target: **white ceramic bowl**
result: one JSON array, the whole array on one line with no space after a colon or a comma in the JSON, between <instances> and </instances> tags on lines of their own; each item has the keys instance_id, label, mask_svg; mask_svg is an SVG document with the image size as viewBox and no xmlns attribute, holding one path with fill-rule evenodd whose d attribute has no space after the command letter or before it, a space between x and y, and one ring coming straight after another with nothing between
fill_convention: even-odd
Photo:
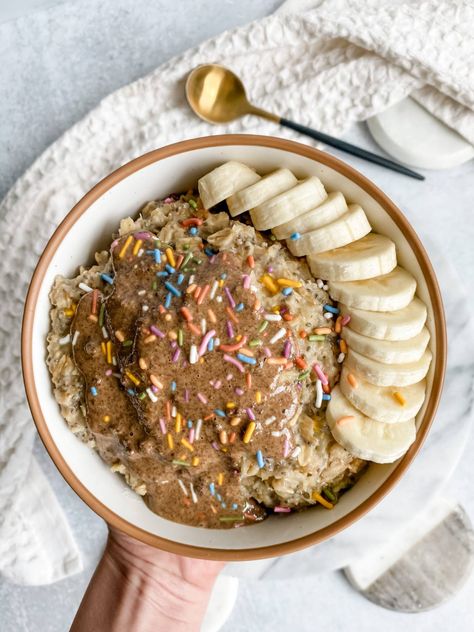
<instances>
[{"instance_id":1,"label":"white ceramic bowl","mask_svg":"<svg viewBox=\"0 0 474 632\"><path fill-rule=\"evenodd\" d=\"M227 135L190 140L157 150L132 161L100 182L72 209L48 243L33 276L25 308L22 337L22 360L26 391L33 417L45 446L65 479L89 506L111 524L152 545L184 555L230 560L254 559L287 553L314 544L332 536L363 515L385 495L401 476L417 453L429 429L440 397L445 370L446 346L444 314L436 278L425 251L407 220L392 202L372 183L346 164L327 154L298 143L263 136ZM263 174L282 166L288 167L300 178L315 175L321 179L328 190L340 190L350 202L357 202L363 207L374 229L388 236L396 243L399 263L414 275L418 283L418 294L428 307L428 327L431 333L432 365L429 373L426 402L417 417L417 439L405 456L396 463L385 465L372 464L357 484L344 495L332 511L317 508L282 516L271 516L264 522L238 529L213 530L186 526L166 520L151 512L139 496L130 490L119 475L112 473L95 452L85 446L69 430L54 398L45 358L45 340L49 327L49 292L56 274L75 275L79 265L92 262L94 251L109 244L111 234L124 216L133 215L144 202L195 186L199 177L218 165L230 159L242 161Z\"/></svg>"}]
</instances>

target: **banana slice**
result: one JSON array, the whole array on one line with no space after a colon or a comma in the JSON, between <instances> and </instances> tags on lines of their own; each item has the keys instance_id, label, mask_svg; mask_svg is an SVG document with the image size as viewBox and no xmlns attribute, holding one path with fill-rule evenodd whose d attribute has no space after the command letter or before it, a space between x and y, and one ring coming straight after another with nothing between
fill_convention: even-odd
<instances>
[{"instance_id":1,"label":"banana slice","mask_svg":"<svg viewBox=\"0 0 474 632\"><path fill-rule=\"evenodd\" d=\"M427 309L424 303L415 296L412 301L403 309L387 312L382 312L368 311L349 307L343 303L339 303L340 311L342 315L349 315L351 319L348 327L352 330L364 335L382 340L395 340L400 341L412 338L420 333L426 321L427 315Z\"/></svg>"},{"instance_id":2,"label":"banana slice","mask_svg":"<svg viewBox=\"0 0 474 632\"><path fill-rule=\"evenodd\" d=\"M426 381L424 380L405 387L381 386L376 386L365 380L358 374L352 374L347 367L343 365L339 386L342 392L352 405L367 416L377 421L387 423L397 423L407 421L417 416L425 399Z\"/></svg>"},{"instance_id":3,"label":"banana slice","mask_svg":"<svg viewBox=\"0 0 474 632\"><path fill-rule=\"evenodd\" d=\"M397 265L390 273L369 279L358 281L341 282L331 281L329 293L333 299L342 302L350 308L354 307L359 309L385 312L403 309L412 301L416 288L416 280L405 270Z\"/></svg>"},{"instance_id":4,"label":"banana slice","mask_svg":"<svg viewBox=\"0 0 474 632\"><path fill-rule=\"evenodd\" d=\"M403 341L380 340L375 338L368 337L344 326L341 336L346 341L350 348L367 357L386 364L400 364L414 362L418 361L423 355L429 342L430 336L428 329L424 327L421 332L414 337Z\"/></svg>"},{"instance_id":5,"label":"banana slice","mask_svg":"<svg viewBox=\"0 0 474 632\"><path fill-rule=\"evenodd\" d=\"M249 186L260 180L260 176L252 169L246 165L236 161L230 161L218 167L205 175L198 180L198 189L201 200L205 208L210 208L236 193L236 192Z\"/></svg>"},{"instance_id":6,"label":"banana slice","mask_svg":"<svg viewBox=\"0 0 474 632\"><path fill-rule=\"evenodd\" d=\"M316 206L325 199L327 195L323 185L318 177L310 177L295 186L289 190L276 196L265 202L254 207L251 211L251 216L254 226L258 230L267 230L303 214Z\"/></svg>"},{"instance_id":7,"label":"banana slice","mask_svg":"<svg viewBox=\"0 0 474 632\"><path fill-rule=\"evenodd\" d=\"M308 263L312 273L315 277L331 281L351 281L362 280L386 274L392 271L397 265L395 244L387 237L374 233L370 233L364 237L345 246L320 253L313 253L308 256Z\"/></svg>"},{"instance_id":8,"label":"banana slice","mask_svg":"<svg viewBox=\"0 0 474 632\"><path fill-rule=\"evenodd\" d=\"M378 421L366 416L355 408L351 404L340 391L338 386L332 392L326 415L329 427L335 440L354 456L378 463L387 463L395 461L405 453L416 438L416 428L414 419L394 424L389 424Z\"/></svg>"},{"instance_id":9,"label":"banana slice","mask_svg":"<svg viewBox=\"0 0 474 632\"><path fill-rule=\"evenodd\" d=\"M296 240L289 239L286 241L288 248L293 255L300 256L316 253L323 252L344 246L367 235L371 231L371 227L363 210L359 205L353 204L348 206L348 212L329 224L318 229L303 234Z\"/></svg>"},{"instance_id":10,"label":"banana slice","mask_svg":"<svg viewBox=\"0 0 474 632\"><path fill-rule=\"evenodd\" d=\"M345 365L352 373L361 375L366 380L372 384L379 386L407 386L418 382L425 378L430 366L432 355L430 349L426 349L423 355L418 361L401 364L384 364L360 354L354 350L349 348L345 361Z\"/></svg>"},{"instance_id":11,"label":"banana slice","mask_svg":"<svg viewBox=\"0 0 474 632\"><path fill-rule=\"evenodd\" d=\"M347 212L348 209L346 201L342 193L338 192L333 192L318 206L298 217L275 227L272 232L279 239L286 239L296 232L304 233L321 227L334 221Z\"/></svg>"},{"instance_id":12,"label":"banana slice","mask_svg":"<svg viewBox=\"0 0 474 632\"><path fill-rule=\"evenodd\" d=\"M297 184L297 179L289 169L280 169L262 178L255 183L243 189L238 191L226 200L230 214L233 217L251 209L288 190Z\"/></svg>"}]
</instances>

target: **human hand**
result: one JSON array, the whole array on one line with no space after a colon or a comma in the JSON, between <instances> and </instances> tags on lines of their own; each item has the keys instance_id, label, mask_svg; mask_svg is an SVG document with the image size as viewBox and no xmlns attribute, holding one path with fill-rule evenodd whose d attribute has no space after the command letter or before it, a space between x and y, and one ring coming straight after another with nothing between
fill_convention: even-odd
<instances>
[{"instance_id":1,"label":"human hand","mask_svg":"<svg viewBox=\"0 0 474 632\"><path fill-rule=\"evenodd\" d=\"M133 584L142 586L144 598L148 598L157 609L178 624L194 625L197 630L205 613L211 590L218 574L225 563L207 560L190 558L166 552L143 543L111 527L105 554L120 570L124 577ZM186 631L195 628L187 626Z\"/></svg>"},{"instance_id":2,"label":"human hand","mask_svg":"<svg viewBox=\"0 0 474 632\"><path fill-rule=\"evenodd\" d=\"M224 563L190 558L165 552L145 544L110 527L109 536L104 554L85 595L70 632L88 632L95 630L102 632L146 632L166 630L166 632L190 632L199 631L206 609L213 584Z\"/></svg>"}]
</instances>

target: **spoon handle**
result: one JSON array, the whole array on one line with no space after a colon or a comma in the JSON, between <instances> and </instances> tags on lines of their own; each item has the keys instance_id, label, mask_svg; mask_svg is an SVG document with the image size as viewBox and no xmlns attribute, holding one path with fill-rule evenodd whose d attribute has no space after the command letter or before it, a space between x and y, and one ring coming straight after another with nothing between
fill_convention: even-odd
<instances>
[{"instance_id":1,"label":"spoon handle","mask_svg":"<svg viewBox=\"0 0 474 632\"><path fill-rule=\"evenodd\" d=\"M340 150L392 170L419 180L425 180L424 176L404 166L384 157L371 152L359 147L310 128L281 117L278 122L283 126L287 127Z\"/></svg>"}]
</instances>

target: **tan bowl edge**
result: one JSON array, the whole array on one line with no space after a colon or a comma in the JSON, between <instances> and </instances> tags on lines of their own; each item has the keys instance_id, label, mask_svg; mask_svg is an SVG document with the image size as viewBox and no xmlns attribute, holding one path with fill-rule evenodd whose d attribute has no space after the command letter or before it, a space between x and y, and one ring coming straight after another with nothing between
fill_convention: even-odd
<instances>
[{"instance_id":1,"label":"tan bowl edge","mask_svg":"<svg viewBox=\"0 0 474 632\"><path fill-rule=\"evenodd\" d=\"M435 274L426 252L414 230L398 208L378 187L357 171L331 155L300 143L284 139L257 135L229 134L192 139L180 142L150 152L129 162L106 177L91 189L71 210L53 234L38 262L29 287L23 315L21 341L21 356L23 377L27 398L31 413L44 446L61 474L70 486L92 510L113 526L145 543L176 554L207 559L227 561L243 561L260 559L288 554L318 543L333 536L356 521L383 499L405 472L424 442L438 406L445 375L447 348L445 316L440 292ZM415 255L426 279L433 308L436 327L436 353L432 393L414 443L385 482L364 502L344 517L312 534L280 544L250 549L211 549L183 544L159 537L129 523L110 510L86 489L65 462L50 434L39 404L32 366L32 337L34 314L39 291L45 272L63 237L90 205L118 182L147 165L176 154L198 149L224 145L257 145L284 150L317 160L352 180L380 203L403 232Z\"/></svg>"}]
</instances>

